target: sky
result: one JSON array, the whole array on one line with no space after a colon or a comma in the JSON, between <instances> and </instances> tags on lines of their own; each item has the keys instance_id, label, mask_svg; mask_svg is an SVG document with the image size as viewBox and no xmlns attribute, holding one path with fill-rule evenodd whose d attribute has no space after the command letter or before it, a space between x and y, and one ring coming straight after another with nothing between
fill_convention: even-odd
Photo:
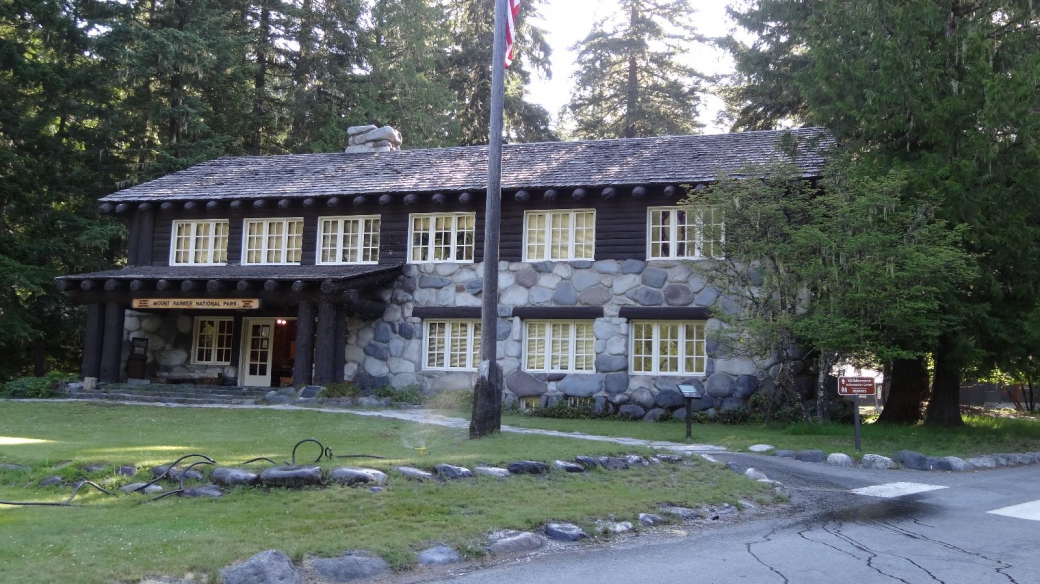
<instances>
[{"instance_id":1,"label":"sky","mask_svg":"<svg viewBox=\"0 0 1040 584\"><path fill-rule=\"evenodd\" d=\"M612 0L547 0L540 5L541 18L533 21L546 31L552 48L552 80L544 80L535 76L529 90L529 99L547 109L555 120L560 109L569 99L574 69L574 54L569 48L582 39L591 31L593 23L616 10L616 3ZM725 7L737 0L691 0L697 11L693 16L700 33L707 37L721 36L727 33L732 25L725 13ZM733 64L726 54L708 47L695 46L690 48L689 63L704 74L716 74L730 72ZM705 124L704 133L722 133L728 130L716 124L715 117L722 107L720 99L712 97L705 100L707 105L702 109L701 122Z\"/></svg>"}]
</instances>

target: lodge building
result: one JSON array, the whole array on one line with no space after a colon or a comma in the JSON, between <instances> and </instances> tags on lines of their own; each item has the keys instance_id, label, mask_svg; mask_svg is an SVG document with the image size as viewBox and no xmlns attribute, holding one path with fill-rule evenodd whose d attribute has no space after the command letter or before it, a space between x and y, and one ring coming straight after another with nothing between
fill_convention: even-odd
<instances>
[{"instance_id":1,"label":"lodge building","mask_svg":"<svg viewBox=\"0 0 1040 584\"><path fill-rule=\"evenodd\" d=\"M259 386L322 384L350 379L365 387L418 385L428 391L472 389L479 357L487 146L399 151L390 128L355 128L347 153L220 158L103 197L99 207L129 226L127 265L118 270L62 276L57 283L71 301L88 306L81 374L108 383L136 378ZM732 308L690 265L717 257L726 229L713 209L680 205L688 191L750 165L790 159L789 137L799 145L794 160L804 178L819 177L830 138L819 128L790 131L505 145L497 332L499 360L506 377L506 399L524 406L565 398L590 401L635 415L683 405L676 383L700 384L708 394L697 407L738 407L758 388L762 364L717 354L705 333L713 326L712 307ZM383 139L364 142L366 131Z\"/></svg>"}]
</instances>

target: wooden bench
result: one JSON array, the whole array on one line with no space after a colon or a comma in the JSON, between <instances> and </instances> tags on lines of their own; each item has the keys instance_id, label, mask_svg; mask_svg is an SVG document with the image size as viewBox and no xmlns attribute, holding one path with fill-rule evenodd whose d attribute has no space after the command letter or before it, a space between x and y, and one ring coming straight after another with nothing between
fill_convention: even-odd
<instances>
[{"instance_id":1,"label":"wooden bench","mask_svg":"<svg viewBox=\"0 0 1040 584\"><path fill-rule=\"evenodd\" d=\"M213 374L193 373L180 373L176 374L170 373L157 373L155 381L160 384L183 384L206 385L221 385L223 380L223 375L220 373Z\"/></svg>"}]
</instances>

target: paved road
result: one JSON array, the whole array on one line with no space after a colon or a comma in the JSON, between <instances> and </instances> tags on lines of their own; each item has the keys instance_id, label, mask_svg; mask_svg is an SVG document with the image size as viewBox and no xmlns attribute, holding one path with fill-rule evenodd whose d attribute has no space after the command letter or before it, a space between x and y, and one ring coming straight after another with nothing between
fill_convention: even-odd
<instances>
[{"instance_id":1,"label":"paved road","mask_svg":"<svg viewBox=\"0 0 1040 584\"><path fill-rule=\"evenodd\" d=\"M1040 466L1010 468L972 473L950 473L841 469L770 457L727 454L713 456L730 460L743 467L754 466L790 487L795 510L791 515L633 538L623 542L596 546L573 545L564 550L532 558L507 560L494 566L465 573L421 576L410 581L468 584L512 584L562 582L569 584L672 584L745 582L755 584L781 583L816 584L893 582L967 584L1040 582L1040 555L1035 550L1040 537Z\"/></svg>"}]
</instances>

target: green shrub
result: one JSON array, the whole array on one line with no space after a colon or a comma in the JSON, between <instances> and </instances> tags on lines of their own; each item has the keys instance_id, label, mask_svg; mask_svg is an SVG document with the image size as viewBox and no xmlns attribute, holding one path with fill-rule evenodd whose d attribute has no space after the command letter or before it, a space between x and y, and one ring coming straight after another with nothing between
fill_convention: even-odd
<instances>
[{"instance_id":1,"label":"green shrub","mask_svg":"<svg viewBox=\"0 0 1040 584\"><path fill-rule=\"evenodd\" d=\"M397 388L387 385L375 389L374 392L375 397L382 398L389 398L394 402L414 404L422 404L427 401L427 397L418 385L413 385Z\"/></svg>"},{"instance_id":2,"label":"green shrub","mask_svg":"<svg viewBox=\"0 0 1040 584\"><path fill-rule=\"evenodd\" d=\"M358 398L361 394L361 388L351 381L345 381L327 384L322 393L322 397L329 398Z\"/></svg>"},{"instance_id":3,"label":"green shrub","mask_svg":"<svg viewBox=\"0 0 1040 584\"><path fill-rule=\"evenodd\" d=\"M473 391L442 391L428 397L426 404L428 408L432 409L449 410L472 410L473 400Z\"/></svg>"},{"instance_id":4,"label":"green shrub","mask_svg":"<svg viewBox=\"0 0 1040 584\"><path fill-rule=\"evenodd\" d=\"M0 396L11 398L50 398L59 395L64 384L74 379L75 375L68 373L53 371L42 377L23 377L3 384Z\"/></svg>"},{"instance_id":5,"label":"green shrub","mask_svg":"<svg viewBox=\"0 0 1040 584\"><path fill-rule=\"evenodd\" d=\"M615 417L605 411L603 412L597 412L593 405L583 404L572 404L562 400L550 406L541 408L533 408L523 411L524 415L535 417L539 417L561 419L605 419Z\"/></svg>"}]
</instances>

